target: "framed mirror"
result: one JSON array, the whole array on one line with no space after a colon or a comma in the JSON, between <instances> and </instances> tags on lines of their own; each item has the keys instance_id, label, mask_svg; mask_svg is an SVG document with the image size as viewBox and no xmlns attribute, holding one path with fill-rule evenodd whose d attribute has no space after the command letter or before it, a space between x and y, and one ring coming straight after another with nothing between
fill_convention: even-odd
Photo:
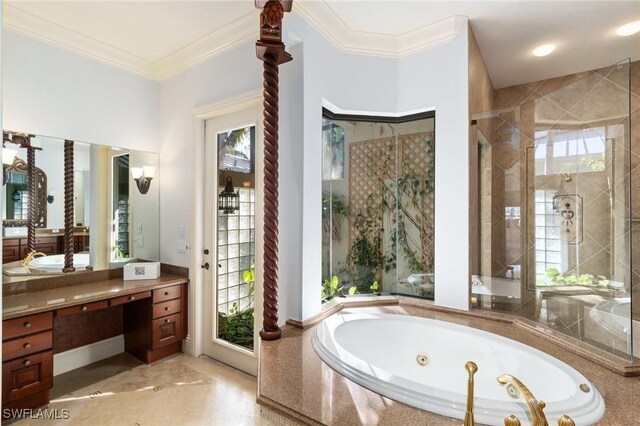
<instances>
[{"instance_id":1,"label":"framed mirror","mask_svg":"<svg viewBox=\"0 0 640 426\"><path fill-rule=\"evenodd\" d=\"M27 165L24 160L16 156L12 164L4 167L4 173L6 176L4 203L5 208L3 218L3 226L13 228L27 226L28 204L28 199L29 195L28 190ZM47 184L47 177L41 168L36 167L36 204L35 227L42 228L46 226L47 218L47 206L46 202Z\"/></svg>"}]
</instances>

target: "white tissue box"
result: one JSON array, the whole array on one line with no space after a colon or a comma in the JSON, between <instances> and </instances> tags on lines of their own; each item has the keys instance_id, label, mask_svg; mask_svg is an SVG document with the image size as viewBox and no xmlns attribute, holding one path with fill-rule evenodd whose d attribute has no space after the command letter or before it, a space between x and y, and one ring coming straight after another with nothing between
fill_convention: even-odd
<instances>
[{"instance_id":1,"label":"white tissue box","mask_svg":"<svg viewBox=\"0 0 640 426\"><path fill-rule=\"evenodd\" d=\"M160 275L160 262L146 262L142 263L130 263L126 264L123 268L123 280L138 280L157 279Z\"/></svg>"}]
</instances>

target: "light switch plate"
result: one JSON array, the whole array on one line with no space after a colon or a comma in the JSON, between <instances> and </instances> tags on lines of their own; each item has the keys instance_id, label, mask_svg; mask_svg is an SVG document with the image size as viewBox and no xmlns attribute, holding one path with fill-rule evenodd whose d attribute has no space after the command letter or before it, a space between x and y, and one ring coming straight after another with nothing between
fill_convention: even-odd
<instances>
[{"instance_id":1,"label":"light switch plate","mask_svg":"<svg viewBox=\"0 0 640 426\"><path fill-rule=\"evenodd\" d=\"M177 245L177 252L180 253L186 253L187 249L186 241L184 240L178 240Z\"/></svg>"},{"instance_id":2,"label":"light switch plate","mask_svg":"<svg viewBox=\"0 0 640 426\"><path fill-rule=\"evenodd\" d=\"M137 236L135 240L136 247L143 247L144 245L144 237L142 236Z\"/></svg>"}]
</instances>

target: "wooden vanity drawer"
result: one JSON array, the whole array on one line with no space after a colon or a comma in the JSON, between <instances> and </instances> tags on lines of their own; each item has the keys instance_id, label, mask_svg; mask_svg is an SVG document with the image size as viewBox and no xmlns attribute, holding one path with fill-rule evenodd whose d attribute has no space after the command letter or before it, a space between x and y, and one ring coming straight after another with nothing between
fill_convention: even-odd
<instances>
[{"instance_id":1,"label":"wooden vanity drawer","mask_svg":"<svg viewBox=\"0 0 640 426\"><path fill-rule=\"evenodd\" d=\"M156 349L182 340L182 314L176 314L153 320L152 323L152 349Z\"/></svg>"},{"instance_id":2,"label":"wooden vanity drawer","mask_svg":"<svg viewBox=\"0 0 640 426\"><path fill-rule=\"evenodd\" d=\"M53 384L53 351L49 350L3 363L3 393L2 398L4 403L12 402L25 397L51 388Z\"/></svg>"},{"instance_id":3,"label":"wooden vanity drawer","mask_svg":"<svg viewBox=\"0 0 640 426\"><path fill-rule=\"evenodd\" d=\"M170 300L165 302L159 303L153 305L153 319L155 319L168 315L177 313L181 311L181 299Z\"/></svg>"},{"instance_id":4,"label":"wooden vanity drawer","mask_svg":"<svg viewBox=\"0 0 640 426\"><path fill-rule=\"evenodd\" d=\"M153 303L157 303L162 302L173 299L179 298L181 295L181 285L177 285L175 286L169 287L153 290Z\"/></svg>"},{"instance_id":5,"label":"wooden vanity drawer","mask_svg":"<svg viewBox=\"0 0 640 426\"><path fill-rule=\"evenodd\" d=\"M40 314L32 315L3 321L3 340L6 340L51 329L53 324L52 313L50 312L46 312Z\"/></svg>"},{"instance_id":6,"label":"wooden vanity drawer","mask_svg":"<svg viewBox=\"0 0 640 426\"><path fill-rule=\"evenodd\" d=\"M94 302L61 309L56 311L56 316L61 316L77 314L108 308L108 300L104 300L102 301Z\"/></svg>"},{"instance_id":7,"label":"wooden vanity drawer","mask_svg":"<svg viewBox=\"0 0 640 426\"><path fill-rule=\"evenodd\" d=\"M52 348L52 330L34 334L3 342L2 348L3 360L8 361L18 357L20 357L43 351Z\"/></svg>"},{"instance_id":8,"label":"wooden vanity drawer","mask_svg":"<svg viewBox=\"0 0 640 426\"><path fill-rule=\"evenodd\" d=\"M151 291L145 291L147 292L142 292L125 296L114 298L110 300L110 306L115 306L134 301L151 297Z\"/></svg>"}]
</instances>

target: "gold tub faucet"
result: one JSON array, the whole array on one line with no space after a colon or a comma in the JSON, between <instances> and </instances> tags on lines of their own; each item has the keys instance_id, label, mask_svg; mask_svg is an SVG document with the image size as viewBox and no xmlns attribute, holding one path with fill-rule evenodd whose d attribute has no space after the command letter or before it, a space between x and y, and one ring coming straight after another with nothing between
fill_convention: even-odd
<instances>
[{"instance_id":1,"label":"gold tub faucet","mask_svg":"<svg viewBox=\"0 0 640 426\"><path fill-rule=\"evenodd\" d=\"M465 364L465 368L468 373L467 396L467 404L465 416L464 421L464 426L474 426L473 406L474 394L474 375L478 369L477 365L473 361L469 361Z\"/></svg>"},{"instance_id":2,"label":"gold tub faucet","mask_svg":"<svg viewBox=\"0 0 640 426\"><path fill-rule=\"evenodd\" d=\"M34 259L38 257L43 257L47 256L46 254L32 250L25 258L22 263L23 266L28 266L30 262Z\"/></svg>"},{"instance_id":3,"label":"gold tub faucet","mask_svg":"<svg viewBox=\"0 0 640 426\"><path fill-rule=\"evenodd\" d=\"M497 379L500 384L510 386L518 392L523 395L527 403L530 414L532 426L548 426L548 422L543 410L545 408L546 404L542 401L537 400L532 393L522 382L512 375L505 374L498 377ZM558 426L575 426L575 424L571 418L565 415L564 415L558 419ZM505 418L504 422L505 426L518 426L521 424L515 415L511 415ZM512 392L508 387L510 395ZM518 393L513 394L518 395Z\"/></svg>"}]
</instances>

